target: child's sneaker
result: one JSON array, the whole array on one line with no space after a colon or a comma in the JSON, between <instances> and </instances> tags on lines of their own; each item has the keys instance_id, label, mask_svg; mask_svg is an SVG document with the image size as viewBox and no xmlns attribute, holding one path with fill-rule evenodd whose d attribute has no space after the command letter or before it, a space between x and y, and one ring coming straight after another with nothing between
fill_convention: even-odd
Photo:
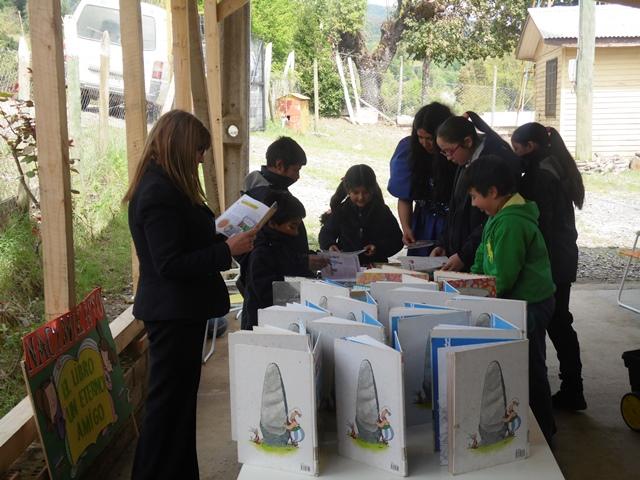
<instances>
[{"instance_id":1,"label":"child's sneaker","mask_svg":"<svg viewBox=\"0 0 640 480\"><path fill-rule=\"evenodd\" d=\"M578 411L587 409L587 405L582 391L575 391L563 390L561 389L552 396L552 401L553 407L558 409Z\"/></svg>"}]
</instances>

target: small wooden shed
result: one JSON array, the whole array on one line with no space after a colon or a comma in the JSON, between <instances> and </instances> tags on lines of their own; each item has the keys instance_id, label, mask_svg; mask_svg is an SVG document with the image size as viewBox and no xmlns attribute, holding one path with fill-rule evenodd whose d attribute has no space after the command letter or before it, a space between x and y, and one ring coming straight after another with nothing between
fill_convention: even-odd
<instances>
[{"instance_id":1,"label":"small wooden shed","mask_svg":"<svg viewBox=\"0 0 640 480\"><path fill-rule=\"evenodd\" d=\"M613 157L632 158L640 149L640 9L618 5L596 5L595 42L595 57L593 83L592 152L602 157ZM575 152L576 134L576 65L579 16L579 6L557 6L546 8L529 8L529 13L516 52L517 59L535 62L535 101L536 121L556 128L560 132L570 151Z\"/></svg>"},{"instance_id":2,"label":"small wooden shed","mask_svg":"<svg viewBox=\"0 0 640 480\"><path fill-rule=\"evenodd\" d=\"M283 124L295 131L300 133L304 133L308 130L310 122L309 105L310 97L297 93L290 93L277 99L276 106L278 117L282 119Z\"/></svg>"}]
</instances>

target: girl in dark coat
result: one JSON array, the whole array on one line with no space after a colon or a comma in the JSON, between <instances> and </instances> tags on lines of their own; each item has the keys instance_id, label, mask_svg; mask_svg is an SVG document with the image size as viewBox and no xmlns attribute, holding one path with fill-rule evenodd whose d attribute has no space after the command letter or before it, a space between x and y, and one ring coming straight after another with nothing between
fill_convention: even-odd
<instances>
[{"instance_id":1,"label":"girl in dark coat","mask_svg":"<svg viewBox=\"0 0 640 480\"><path fill-rule=\"evenodd\" d=\"M388 258L402 249L402 233L390 209L385 204L374 171L368 165L360 164L349 168L330 201L331 210L320 218L322 225L319 236L320 247L324 250L351 251L365 250L359 257L361 264L371 264L375 262L387 262Z\"/></svg>"},{"instance_id":2,"label":"girl in dark coat","mask_svg":"<svg viewBox=\"0 0 640 480\"><path fill-rule=\"evenodd\" d=\"M408 244L421 240L437 240L441 235L445 225L456 166L448 161L439 151L436 142L436 132L439 125L453 115L448 107L437 102L433 102L420 108L414 118L411 135L400 141L392 157L390 164L390 177L387 190L398 199L398 214L403 234L403 243ZM411 249L411 255L428 255L432 248Z\"/></svg>"},{"instance_id":3,"label":"girl in dark coat","mask_svg":"<svg viewBox=\"0 0 640 480\"><path fill-rule=\"evenodd\" d=\"M133 310L135 318L143 320L149 340L149 382L144 421L136 450L132 474L132 479L199 479L196 445L196 407L201 368L201 354L207 319L226 314L229 309L229 296L220 272L230 268L232 255L239 255L251 250L255 234L252 230L227 239L216 234L214 215L208 207L199 179L198 167L211 143L210 134L197 118L185 111L173 110L159 118L147 139L140 162L124 199L128 204L129 225L140 266L140 274Z\"/></svg>"},{"instance_id":4,"label":"girl in dark coat","mask_svg":"<svg viewBox=\"0 0 640 480\"><path fill-rule=\"evenodd\" d=\"M582 208L585 194L583 182L574 160L555 128L547 128L535 122L522 125L514 131L511 141L515 152L521 157L524 167L524 175L521 180L520 192L525 198L536 202L540 211L539 226L545 240L550 258L554 283L556 284L555 301L555 312L547 330L556 350L560 366L561 389L552 397L554 406L574 410L584 410L587 406L584 398L581 374L582 368L578 338L572 326L573 320L569 307L571 285L576 279L578 263L577 231L575 224L574 206Z\"/></svg>"},{"instance_id":5,"label":"girl in dark coat","mask_svg":"<svg viewBox=\"0 0 640 480\"><path fill-rule=\"evenodd\" d=\"M456 271L468 271L473 263L476 250L480 242L486 215L481 211L473 207L462 178L467 167L481 155L493 154L505 159L513 166L513 176L520 177L519 160L508 144L495 132L474 112L468 112L463 116L453 116L442 123L437 132L437 144L447 159L458 166L455 176L453 190L450 201L446 226L436 248L431 252L432 256L449 255L449 260L442 269ZM477 133L476 129L484 132L482 136Z\"/></svg>"}]
</instances>

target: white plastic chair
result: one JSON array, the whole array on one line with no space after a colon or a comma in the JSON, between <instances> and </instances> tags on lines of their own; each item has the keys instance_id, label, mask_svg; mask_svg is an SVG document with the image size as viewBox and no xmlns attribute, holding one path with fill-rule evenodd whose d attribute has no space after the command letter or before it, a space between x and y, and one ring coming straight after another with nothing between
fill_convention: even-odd
<instances>
[{"instance_id":1,"label":"white plastic chair","mask_svg":"<svg viewBox=\"0 0 640 480\"><path fill-rule=\"evenodd\" d=\"M624 249L619 252L620 255L628 257L627 265L626 265L618 292L617 303L620 306L624 308L634 312L640 314L640 309L636 307L626 304L621 301L621 297L626 279L630 268L631 263L634 258L640 259L640 249L637 249L638 244L638 240L640 236L640 231L637 231L635 240L632 249Z\"/></svg>"}]
</instances>

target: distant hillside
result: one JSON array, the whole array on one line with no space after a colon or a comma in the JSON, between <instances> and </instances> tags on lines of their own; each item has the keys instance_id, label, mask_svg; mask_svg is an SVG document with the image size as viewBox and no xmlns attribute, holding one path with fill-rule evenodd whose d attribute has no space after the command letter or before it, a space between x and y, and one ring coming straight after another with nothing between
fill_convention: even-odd
<instances>
[{"instance_id":1,"label":"distant hillside","mask_svg":"<svg viewBox=\"0 0 640 480\"><path fill-rule=\"evenodd\" d=\"M376 45L380 38L380 27L383 21L387 19L388 12L386 7L378 5L368 4L367 6L365 28L367 41L367 45L370 49Z\"/></svg>"}]
</instances>

